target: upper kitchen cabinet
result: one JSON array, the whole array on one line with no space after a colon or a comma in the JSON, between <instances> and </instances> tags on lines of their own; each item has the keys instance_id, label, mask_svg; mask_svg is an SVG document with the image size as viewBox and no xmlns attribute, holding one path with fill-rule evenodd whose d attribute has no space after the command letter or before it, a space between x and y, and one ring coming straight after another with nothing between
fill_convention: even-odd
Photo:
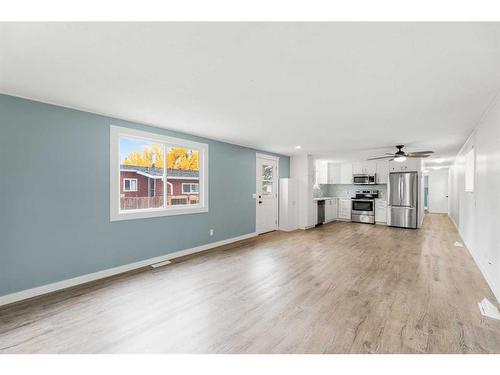
<instances>
[{"instance_id":1,"label":"upper kitchen cabinet","mask_svg":"<svg viewBox=\"0 0 500 375\"><path fill-rule=\"evenodd\" d=\"M422 163L421 159L417 158L408 158L403 162L397 162L393 160L389 162L389 168L390 172L400 172L421 171L422 167Z\"/></svg>"},{"instance_id":2,"label":"upper kitchen cabinet","mask_svg":"<svg viewBox=\"0 0 500 375\"><path fill-rule=\"evenodd\" d=\"M315 163L315 185L324 184L326 184L330 183L329 180L329 171L328 164L330 164L326 161L320 160L316 160Z\"/></svg>"},{"instance_id":3,"label":"upper kitchen cabinet","mask_svg":"<svg viewBox=\"0 0 500 375\"><path fill-rule=\"evenodd\" d=\"M389 168L389 162L386 160L382 160L384 161L380 161L376 162L376 183L379 184L387 184L388 182Z\"/></svg>"},{"instance_id":4,"label":"upper kitchen cabinet","mask_svg":"<svg viewBox=\"0 0 500 375\"><path fill-rule=\"evenodd\" d=\"M328 163L328 183L331 184L341 184L341 164L337 163Z\"/></svg>"},{"instance_id":5,"label":"upper kitchen cabinet","mask_svg":"<svg viewBox=\"0 0 500 375\"><path fill-rule=\"evenodd\" d=\"M351 163L342 163L340 166L340 184L352 184L353 166Z\"/></svg>"},{"instance_id":6,"label":"upper kitchen cabinet","mask_svg":"<svg viewBox=\"0 0 500 375\"><path fill-rule=\"evenodd\" d=\"M376 162L372 161L362 161L364 162L359 162L353 163L352 170L352 174L361 174L374 175L376 172Z\"/></svg>"},{"instance_id":7,"label":"upper kitchen cabinet","mask_svg":"<svg viewBox=\"0 0 500 375\"><path fill-rule=\"evenodd\" d=\"M335 163L318 160L315 163L315 185L324 184L351 184L352 180L353 168L351 163Z\"/></svg>"}]
</instances>

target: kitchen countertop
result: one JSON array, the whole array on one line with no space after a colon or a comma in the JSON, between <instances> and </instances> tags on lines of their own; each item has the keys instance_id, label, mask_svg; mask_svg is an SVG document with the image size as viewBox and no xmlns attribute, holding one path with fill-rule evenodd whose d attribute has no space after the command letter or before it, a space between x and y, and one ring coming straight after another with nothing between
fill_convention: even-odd
<instances>
[{"instance_id":1,"label":"kitchen countertop","mask_svg":"<svg viewBox=\"0 0 500 375\"><path fill-rule=\"evenodd\" d=\"M341 197L317 197L312 199L315 201L324 200L328 200L340 198Z\"/></svg>"},{"instance_id":2,"label":"kitchen countertop","mask_svg":"<svg viewBox=\"0 0 500 375\"><path fill-rule=\"evenodd\" d=\"M313 198L313 201L327 200L336 199L342 199L351 200L351 197L347 197L343 196L344 197L319 197ZM383 198L375 198L375 200L382 201L387 201L387 198L385 197L381 197Z\"/></svg>"}]
</instances>

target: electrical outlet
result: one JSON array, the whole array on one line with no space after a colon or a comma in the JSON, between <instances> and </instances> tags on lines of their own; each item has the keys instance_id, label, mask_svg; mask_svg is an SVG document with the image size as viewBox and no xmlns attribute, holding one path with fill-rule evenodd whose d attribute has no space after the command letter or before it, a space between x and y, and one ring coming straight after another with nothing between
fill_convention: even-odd
<instances>
[{"instance_id":1,"label":"electrical outlet","mask_svg":"<svg viewBox=\"0 0 500 375\"><path fill-rule=\"evenodd\" d=\"M209 233L211 237L212 236L214 235L214 229L210 229Z\"/></svg>"}]
</instances>

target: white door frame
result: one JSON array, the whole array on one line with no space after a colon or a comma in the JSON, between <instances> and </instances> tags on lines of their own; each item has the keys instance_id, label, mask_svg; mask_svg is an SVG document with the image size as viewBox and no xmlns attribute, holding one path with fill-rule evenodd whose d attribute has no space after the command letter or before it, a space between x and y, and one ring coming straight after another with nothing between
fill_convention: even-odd
<instances>
[{"instance_id":1,"label":"white door frame","mask_svg":"<svg viewBox=\"0 0 500 375\"><path fill-rule=\"evenodd\" d=\"M257 223L258 215L257 217L258 201L258 194L259 188L257 178L257 173L259 173L257 159L266 159L271 160L276 162L276 231L279 227L279 158L280 157L261 153L256 153L256 164L255 175L256 179L255 184L256 189L255 192L255 209L256 217L255 221L256 227L257 232Z\"/></svg>"}]
</instances>

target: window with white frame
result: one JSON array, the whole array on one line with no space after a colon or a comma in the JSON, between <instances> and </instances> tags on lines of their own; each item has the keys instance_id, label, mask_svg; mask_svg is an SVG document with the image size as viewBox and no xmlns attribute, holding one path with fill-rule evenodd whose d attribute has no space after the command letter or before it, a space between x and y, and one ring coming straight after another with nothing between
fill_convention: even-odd
<instances>
[{"instance_id":1,"label":"window with white frame","mask_svg":"<svg viewBox=\"0 0 500 375\"><path fill-rule=\"evenodd\" d=\"M126 192L136 192L137 190L137 179L127 178L123 178L123 191Z\"/></svg>"},{"instance_id":2,"label":"window with white frame","mask_svg":"<svg viewBox=\"0 0 500 375\"><path fill-rule=\"evenodd\" d=\"M110 217L112 221L191 213L208 212L208 145L183 139L121 127L111 126L110 135L111 139L110 158ZM134 194L124 194L129 192L134 192Z\"/></svg>"},{"instance_id":3,"label":"window with white frame","mask_svg":"<svg viewBox=\"0 0 500 375\"><path fill-rule=\"evenodd\" d=\"M199 184L197 183L182 183L182 193L185 194L199 194Z\"/></svg>"}]
</instances>

